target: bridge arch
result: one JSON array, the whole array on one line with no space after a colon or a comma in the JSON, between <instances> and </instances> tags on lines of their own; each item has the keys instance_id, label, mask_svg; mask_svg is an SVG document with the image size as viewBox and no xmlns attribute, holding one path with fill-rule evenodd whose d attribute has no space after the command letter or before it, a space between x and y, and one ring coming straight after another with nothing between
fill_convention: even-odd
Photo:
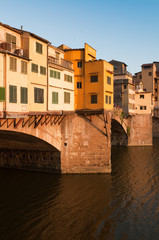
<instances>
[{"instance_id":1,"label":"bridge arch","mask_svg":"<svg viewBox=\"0 0 159 240\"><path fill-rule=\"evenodd\" d=\"M42 169L46 171L56 172L60 172L61 170L61 160L60 155L61 155L60 151L53 146L47 142L37 137L24 133L16 131L14 131L0 130L0 137L1 141L0 150L0 158L1 166L4 167L26 169L35 170Z\"/></svg>"},{"instance_id":2,"label":"bridge arch","mask_svg":"<svg viewBox=\"0 0 159 240\"><path fill-rule=\"evenodd\" d=\"M111 122L111 143L112 145L123 146L127 146L128 144L128 136L126 130L120 122L115 119L112 119Z\"/></svg>"}]
</instances>

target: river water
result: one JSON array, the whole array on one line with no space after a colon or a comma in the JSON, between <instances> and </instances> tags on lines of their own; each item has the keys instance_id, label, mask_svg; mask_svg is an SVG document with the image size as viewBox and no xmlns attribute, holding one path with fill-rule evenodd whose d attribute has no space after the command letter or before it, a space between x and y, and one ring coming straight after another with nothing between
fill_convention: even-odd
<instances>
[{"instance_id":1,"label":"river water","mask_svg":"<svg viewBox=\"0 0 159 240\"><path fill-rule=\"evenodd\" d=\"M153 147L112 147L112 174L78 175L56 175L48 173L35 172L5 169L0 169L0 240L77 240L101 239L112 240L123 240L127 239L134 240L159 240L159 139L154 139L154 143Z\"/></svg>"}]
</instances>

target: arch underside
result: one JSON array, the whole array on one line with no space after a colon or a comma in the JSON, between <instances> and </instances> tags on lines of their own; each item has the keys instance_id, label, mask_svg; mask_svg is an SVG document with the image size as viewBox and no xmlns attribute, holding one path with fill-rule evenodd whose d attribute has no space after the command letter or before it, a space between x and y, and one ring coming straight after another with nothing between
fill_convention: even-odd
<instances>
[{"instance_id":1,"label":"arch underside","mask_svg":"<svg viewBox=\"0 0 159 240\"><path fill-rule=\"evenodd\" d=\"M128 144L128 136L124 129L120 123L114 119L112 119L111 124L111 144L117 146L127 146Z\"/></svg>"},{"instance_id":2,"label":"arch underside","mask_svg":"<svg viewBox=\"0 0 159 240\"><path fill-rule=\"evenodd\" d=\"M15 168L35 170L39 170L55 172L60 172L61 168L61 162L60 155L61 155L60 151L48 143L36 137L31 135L18 132L1 130L0 133L0 142L1 140L0 149L0 166L3 167Z\"/></svg>"}]
</instances>

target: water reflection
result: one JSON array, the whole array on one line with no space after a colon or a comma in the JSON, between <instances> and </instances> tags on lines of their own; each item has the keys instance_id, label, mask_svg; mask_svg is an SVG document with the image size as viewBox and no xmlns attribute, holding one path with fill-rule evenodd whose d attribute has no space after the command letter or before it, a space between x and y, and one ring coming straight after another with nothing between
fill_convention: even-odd
<instances>
[{"instance_id":1,"label":"water reflection","mask_svg":"<svg viewBox=\"0 0 159 240\"><path fill-rule=\"evenodd\" d=\"M159 231L158 227L159 223L159 206L158 202L159 196L159 140L156 139L153 147L112 147L112 174L82 175L55 175L47 173L42 173L1 169L0 170L0 240L32 240L36 239L40 240L65 239L104 239L108 240L115 239L133 239L137 240L146 239L158 239Z\"/></svg>"}]
</instances>

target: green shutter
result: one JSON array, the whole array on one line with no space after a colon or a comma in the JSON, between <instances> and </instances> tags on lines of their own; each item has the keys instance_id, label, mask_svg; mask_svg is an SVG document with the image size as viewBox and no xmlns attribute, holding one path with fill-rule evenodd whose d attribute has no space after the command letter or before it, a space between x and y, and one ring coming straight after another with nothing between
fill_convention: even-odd
<instances>
[{"instance_id":1,"label":"green shutter","mask_svg":"<svg viewBox=\"0 0 159 240\"><path fill-rule=\"evenodd\" d=\"M52 92L52 104L58 104L58 92Z\"/></svg>"},{"instance_id":2,"label":"green shutter","mask_svg":"<svg viewBox=\"0 0 159 240\"><path fill-rule=\"evenodd\" d=\"M21 87L21 103L26 104L28 103L28 92L27 94L28 90L28 89L24 87Z\"/></svg>"},{"instance_id":3,"label":"green shutter","mask_svg":"<svg viewBox=\"0 0 159 240\"><path fill-rule=\"evenodd\" d=\"M70 103L70 93L66 92L64 92L64 103Z\"/></svg>"},{"instance_id":4,"label":"green shutter","mask_svg":"<svg viewBox=\"0 0 159 240\"><path fill-rule=\"evenodd\" d=\"M50 77L53 78L53 70L50 70Z\"/></svg>"},{"instance_id":5,"label":"green shutter","mask_svg":"<svg viewBox=\"0 0 159 240\"><path fill-rule=\"evenodd\" d=\"M46 75L46 68L42 66L40 66L40 74L45 75Z\"/></svg>"},{"instance_id":6,"label":"green shutter","mask_svg":"<svg viewBox=\"0 0 159 240\"><path fill-rule=\"evenodd\" d=\"M0 101L5 101L5 88L4 87L0 87Z\"/></svg>"},{"instance_id":7,"label":"green shutter","mask_svg":"<svg viewBox=\"0 0 159 240\"><path fill-rule=\"evenodd\" d=\"M34 102L37 103L44 103L44 89L38 88L34 88Z\"/></svg>"},{"instance_id":8,"label":"green shutter","mask_svg":"<svg viewBox=\"0 0 159 240\"><path fill-rule=\"evenodd\" d=\"M38 65L37 64L33 64L32 62L32 72L38 73Z\"/></svg>"},{"instance_id":9,"label":"green shutter","mask_svg":"<svg viewBox=\"0 0 159 240\"><path fill-rule=\"evenodd\" d=\"M41 44L37 42L36 43L36 52L42 54L42 44Z\"/></svg>"},{"instance_id":10,"label":"green shutter","mask_svg":"<svg viewBox=\"0 0 159 240\"><path fill-rule=\"evenodd\" d=\"M12 38L11 34L6 33L6 42L11 44L12 40L11 38Z\"/></svg>"},{"instance_id":11,"label":"green shutter","mask_svg":"<svg viewBox=\"0 0 159 240\"><path fill-rule=\"evenodd\" d=\"M9 85L9 102L12 103L17 103L17 86L15 86Z\"/></svg>"}]
</instances>

